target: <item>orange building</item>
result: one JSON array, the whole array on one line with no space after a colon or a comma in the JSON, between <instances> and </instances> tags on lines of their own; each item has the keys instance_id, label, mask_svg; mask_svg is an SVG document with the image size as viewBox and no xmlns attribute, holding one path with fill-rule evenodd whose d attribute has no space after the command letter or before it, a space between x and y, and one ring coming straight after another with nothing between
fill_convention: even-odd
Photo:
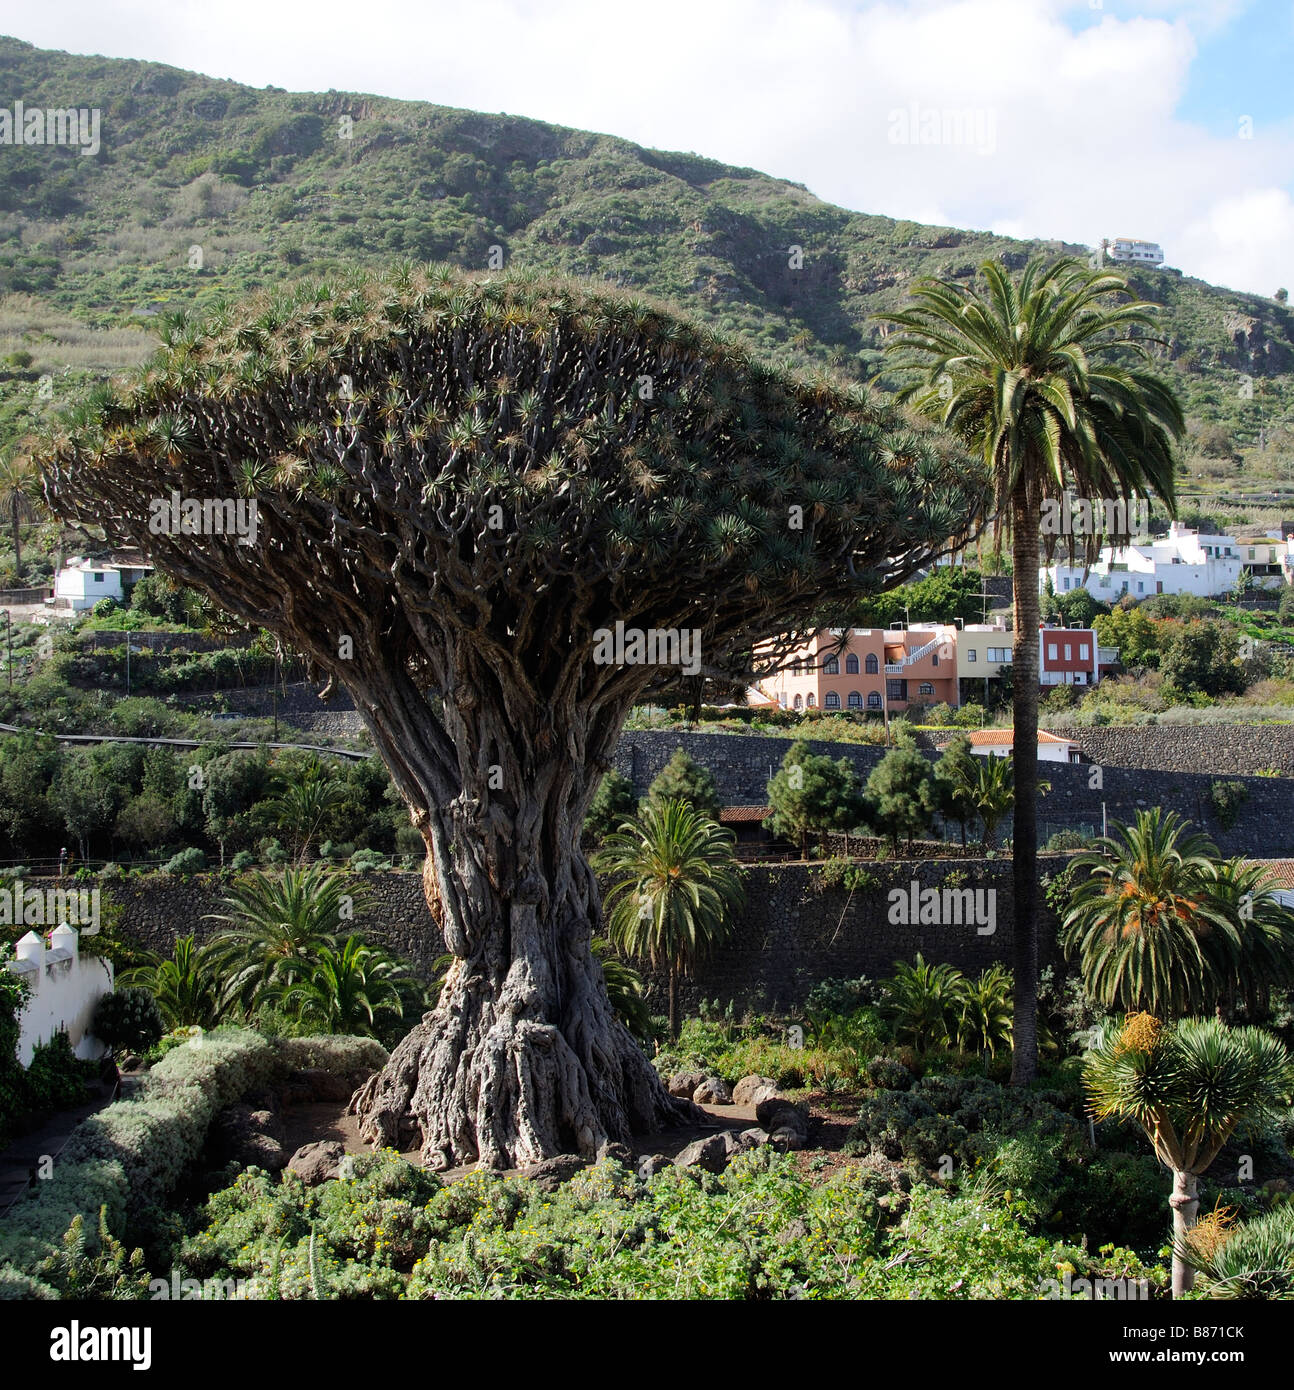
<instances>
[{"instance_id":1,"label":"orange building","mask_svg":"<svg viewBox=\"0 0 1294 1390\"><path fill-rule=\"evenodd\" d=\"M881 712L887 707L892 712L943 702L955 707L959 704L956 654L958 630L952 625L932 624L907 628L834 630L822 633L793 656L789 666L760 682L759 691L785 709L859 710Z\"/></svg>"}]
</instances>

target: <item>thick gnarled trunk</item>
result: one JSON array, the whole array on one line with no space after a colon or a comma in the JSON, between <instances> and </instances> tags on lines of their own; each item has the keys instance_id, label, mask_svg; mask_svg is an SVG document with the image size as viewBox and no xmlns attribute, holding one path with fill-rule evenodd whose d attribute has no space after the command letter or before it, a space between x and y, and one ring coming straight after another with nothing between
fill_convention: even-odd
<instances>
[{"instance_id":1,"label":"thick gnarled trunk","mask_svg":"<svg viewBox=\"0 0 1294 1390\"><path fill-rule=\"evenodd\" d=\"M429 848L424 874L427 899L454 959L436 1006L396 1049L386 1067L357 1091L350 1104L366 1143L397 1146L418 1135L424 1161L436 1169L474 1163L491 1168L522 1167L563 1152L595 1156L605 1144L698 1118L692 1105L670 1097L655 1070L610 1007L601 970L589 948L602 914L597 883L578 845L587 802L614 735L578 723L559 741L547 720L528 720L518 699L505 712L455 709L453 716L472 719L455 744L483 750L477 760L460 771L469 788L444 805L419 808L413 813Z\"/></svg>"}]
</instances>

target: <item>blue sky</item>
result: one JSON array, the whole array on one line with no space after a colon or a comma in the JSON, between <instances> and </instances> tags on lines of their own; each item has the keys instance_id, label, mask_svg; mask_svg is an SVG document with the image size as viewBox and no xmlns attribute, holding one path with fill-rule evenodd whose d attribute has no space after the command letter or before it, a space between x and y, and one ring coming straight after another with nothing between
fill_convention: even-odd
<instances>
[{"instance_id":1,"label":"blue sky","mask_svg":"<svg viewBox=\"0 0 1294 1390\"><path fill-rule=\"evenodd\" d=\"M1134 235L1162 243L1169 263L1208 280L1266 295L1294 281L1294 0L660 0L634 7L603 0L364 0L224 0L217 6L185 0L62 0L8 17L8 32L41 46L161 61L249 83L301 90L354 90L522 115L615 134L658 148L691 150L805 183L815 194L858 211L1093 244L1103 236ZM1252 138L1241 137L1240 117L1252 118Z\"/></svg>"}]
</instances>

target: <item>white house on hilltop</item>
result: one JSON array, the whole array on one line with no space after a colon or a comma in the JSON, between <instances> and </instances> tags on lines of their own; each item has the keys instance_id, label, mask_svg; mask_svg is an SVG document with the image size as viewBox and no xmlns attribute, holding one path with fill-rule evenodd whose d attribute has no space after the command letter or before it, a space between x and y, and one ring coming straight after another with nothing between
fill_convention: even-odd
<instances>
[{"instance_id":1,"label":"white house on hilltop","mask_svg":"<svg viewBox=\"0 0 1294 1390\"><path fill-rule=\"evenodd\" d=\"M152 571L154 567L141 556L125 552L100 560L74 556L55 576L53 599L46 601L53 607L69 608L74 612L89 610L99 599L110 598L122 603L127 588Z\"/></svg>"},{"instance_id":2,"label":"white house on hilltop","mask_svg":"<svg viewBox=\"0 0 1294 1390\"><path fill-rule=\"evenodd\" d=\"M1137 600L1161 593L1219 597L1234 590L1247 566L1235 537L1197 533L1173 522L1167 537L1150 540L1143 544L1103 548L1097 561L1089 567L1062 561L1039 568L1039 588L1042 592L1049 577L1057 596L1083 587L1102 602L1115 602L1126 594Z\"/></svg>"}]
</instances>

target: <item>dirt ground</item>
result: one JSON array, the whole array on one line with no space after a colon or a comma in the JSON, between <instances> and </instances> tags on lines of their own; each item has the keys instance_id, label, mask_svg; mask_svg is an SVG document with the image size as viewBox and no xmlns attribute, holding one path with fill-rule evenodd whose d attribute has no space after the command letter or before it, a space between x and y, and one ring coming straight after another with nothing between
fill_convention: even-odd
<instances>
[{"instance_id":1,"label":"dirt ground","mask_svg":"<svg viewBox=\"0 0 1294 1390\"><path fill-rule=\"evenodd\" d=\"M802 1099L810 1106L811 1124L808 1148L794 1155L798 1168L825 1176L852 1161L842 1153L845 1139L857 1115L859 1096L838 1094L829 1096L814 1093ZM285 1132L284 1147L290 1154L303 1144L320 1141L340 1142L348 1153L360 1154L369 1151L359 1137L357 1117L345 1113L345 1103L327 1102L285 1107L281 1116ZM726 1129L739 1133L758 1124L753 1106L701 1106L712 1118L711 1123L665 1131L651 1135L634 1136L629 1146L635 1158L658 1152L672 1158L695 1140ZM401 1152L404 1159L419 1167L423 1161L417 1148ZM442 1176L450 1180L473 1170L469 1166L448 1169Z\"/></svg>"}]
</instances>

